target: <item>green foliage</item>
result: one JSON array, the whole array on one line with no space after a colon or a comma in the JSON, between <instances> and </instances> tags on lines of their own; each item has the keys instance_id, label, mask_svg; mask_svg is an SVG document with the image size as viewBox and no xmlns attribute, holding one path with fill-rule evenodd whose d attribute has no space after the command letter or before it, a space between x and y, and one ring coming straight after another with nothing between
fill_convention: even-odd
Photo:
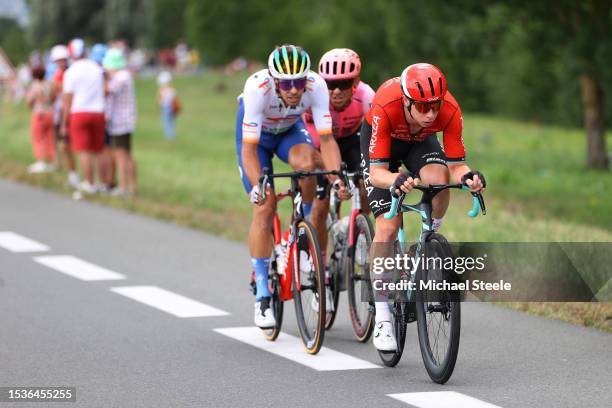
<instances>
[{"instance_id":1,"label":"green foliage","mask_svg":"<svg viewBox=\"0 0 612 408\"><path fill-rule=\"evenodd\" d=\"M578 78L582 73L593 75L602 85L605 97L604 106L612 106L612 3L608 0L541 0L518 0L485 2L474 0L455 2L436 0L388 0L384 1L358 0L269 0L265 1L185 0L30 0L32 23L29 30L31 43L40 48L68 40L76 35L97 40L107 40L118 36L128 39L130 44L157 47L173 46L181 37L199 49L204 63L212 66L227 63L240 55L263 63L275 45L293 43L305 46L315 64L326 50L336 47L348 47L358 51L363 61L362 78L375 88L387 78L398 75L405 66L420 61L428 61L440 66L447 75L450 89L465 110L496 114L533 121L579 126L583 118Z\"/></svg>"},{"instance_id":2,"label":"green foliage","mask_svg":"<svg viewBox=\"0 0 612 408\"><path fill-rule=\"evenodd\" d=\"M162 48L167 47L172 47L176 45L177 41L184 38L186 34L185 23L185 9L187 4L187 0L155 0L154 15L153 19L154 23L152 30L152 36L151 41L153 46Z\"/></svg>"},{"instance_id":3,"label":"green foliage","mask_svg":"<svg viewBox=\"0 0 612 408\"><path fill-rule=\"evenodd\" d=\"M28 54L28 47L24 32L22 30L14 20L0 17L0 48L2 48L12 63L16 65L27 60Z\"/></svg>"},{"instance_id":4,"label":"green foliage","mask_svg":"<svg viewBox=\"0 0 612 408\"><path fill-rule=\"evenodd\" d=\"M441 67L448 76L450 88L466 110L495 113L523 119L580 126L582 119L578 77L580 73L595 71L606 89L612 89L612 71L608 68L612 60L612 37L609 32L612 24L609 2L597 0L575 1L540 1L482 2L467 0L460 2L391 0L374 2L363 0L334 0L238 2L187 0L187 29L190 42L199 47L206 62L213 65L225 63L240 55L263 62L274 46L288 42L304 45L315 62L324 51L334 47L349 47L361 54L364 66L362 78L376 88L385 79L398 75L405 66L418 61L429 61Z\"/></svg>"}]
</instances>

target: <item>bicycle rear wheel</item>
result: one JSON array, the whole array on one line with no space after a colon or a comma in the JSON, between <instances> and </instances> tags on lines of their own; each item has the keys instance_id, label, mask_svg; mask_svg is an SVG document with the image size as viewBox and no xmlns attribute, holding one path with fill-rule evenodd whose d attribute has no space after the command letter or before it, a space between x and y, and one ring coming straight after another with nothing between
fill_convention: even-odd
<instances>
[{"instance_id":1,"label":"bicycle rear wheel","mask_svg":"<svg viewBox=\"0 0 612 408\"><path fill-rule=\"evenodd\" d=\"M269 329L262 329L265 338L270 341L275 341L280 333L281 331L284 307L284 303L280 298L280 282L279 275L277 271L278 264L276 258L276 254L273 249L269 269L268 276L271 295L271 301L270 306L274 314L276 323L274 327Z\"/></svg>"},{"instance_id":2,"label":"bicycle rear wheel","mask_svg":"<svg viewBox=\"0 0 612 408\"><path fill-rule=\"evenodd\" d=\"M453 373L458 353L460 334L460 322L461 318L460 303L460 295L458 291L429 291L420 289L420 283L425 282L444 279L452 282L452 271L436 268L434 262L434 267L418 269L416 279L418 284L416 294L417 298L416 306L419 343L424 364L431 379L435 382L441 384L446 383ZM428 238L425 245L425 260L438 257L442 259L453 256L450 246L444 237L439 234L431 234Z\"/></svg>"},{"instance_id":3,"label":"bicycle rear wheel","mask_svg":"<svg viewBox=\"0 0 612 408\"><path fill-rule=\"evenodd\" d=\"M397 365L401 359L405 343L406 335L406 329L407 325L405 317L406 309L406 302L397 301L392 305L393 326L397 343L397 350L389 352L378 351L380 359L386 367L393 367Z\"/></svg>"},{"instance_id":4,"label":"bicycle rear wheel","mask_svg":"<svg viewBox=\"0 0 612 408\"><path fill-rule=\"evenodd\" d=\"M359 342L367 342L371 335L374 327L374 313L373 296L369 278L370 269L369 271L368 253L373 239L374 231L372 224L369 218L366 214L361 213L356 216L353 234L353 239L354 245L347 250L344 267L347 281L346 285L348 294L349 312L352 324L354 334Z\"/></svg>"},{"instance_id":5,"label":"bicycle rear wheel","mask_svg":"<svg viewBox=\"0 0 612 408\"><path fill-rule=\"evenodd\" d=\"M296 226L296 237L293 267L293 295L299 331L308 354L315 354L320 350L324 337L326 307L324 273L321 267L322 263L319 245L314 227L307 220L300 220Z\"/></svg>"},{"instance_id":6,"label":"bicycle rear wheel","mask_svg":"<svg viewBox=\"0 0 612 408\"><path fill-rule=\"evenodd\" d=\"M326 265L326 290L329 291L326 301L331 301L331 305L326 306L330 309L326 312L325 321L325 329L328 330L332 327L336 317L339 300L340 287L339 277L342 258L342 243L338 241L338 220L329 225L328 230L327 260Z\"/></svg>"}]
</instances>

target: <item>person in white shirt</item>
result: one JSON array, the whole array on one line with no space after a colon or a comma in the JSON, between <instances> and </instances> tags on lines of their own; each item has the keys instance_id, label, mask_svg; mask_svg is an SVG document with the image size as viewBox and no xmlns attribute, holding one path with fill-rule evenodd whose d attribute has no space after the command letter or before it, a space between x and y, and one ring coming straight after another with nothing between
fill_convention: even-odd
<instances>
[{"instance_id":1,"label":"person in white shirt","mask_svg":"<svg viewBox=\"0 0 612 408\"><path fill-rule=\"evenodd\" d=\"M62 135L69 134L72 148L78 155L81 168L85 181L81 182L80 189L86 193L95 193L94 174L96 155L102 151L104 146L104 130L105 126L104 109L104 78L103 69L93 61L85 58L85 45L82 39L77 38L71 41L69 45L70 52L74 62L65 73L63 85L64 99L62 120L60 131Z\"/></svg>"}]
</instances>

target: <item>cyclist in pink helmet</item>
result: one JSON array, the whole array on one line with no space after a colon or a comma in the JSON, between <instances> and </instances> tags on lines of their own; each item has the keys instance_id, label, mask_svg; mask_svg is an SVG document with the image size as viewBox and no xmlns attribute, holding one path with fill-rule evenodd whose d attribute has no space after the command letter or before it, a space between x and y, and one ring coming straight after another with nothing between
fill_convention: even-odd
<instances>
[{"instance_id":1,"label":"cyclist in pink helmet","mask_svg":"<svg viewBox=\"0 0 612 408\"><path fill-rule=\"evenodd\" d=\"M326 81L330 98L330 112L332 119L332 130L339 147L342 161L346 163L349 172L354 172L360 170L361 155L360 150L360 133L361 123L372 102L375 92L370 86L360 80L361 62L359 55L353 50L346 48L331 49L323 55L318 65L318 73ZM317 190L317 199L323 201L312 207L312 221L320 224L325 221L329 208L328 186L326 180L319 179ZM314 146L318 149L318 136L310 112L306 112L304 116L306 127L312 137ZM363 182L360 181L360 193L362 209L369 213L368 201ZM327 248L327 234L319 233L320 248ZM326 259L326 251L322 251L322 259Z\"/></svg>"}]
</instances>

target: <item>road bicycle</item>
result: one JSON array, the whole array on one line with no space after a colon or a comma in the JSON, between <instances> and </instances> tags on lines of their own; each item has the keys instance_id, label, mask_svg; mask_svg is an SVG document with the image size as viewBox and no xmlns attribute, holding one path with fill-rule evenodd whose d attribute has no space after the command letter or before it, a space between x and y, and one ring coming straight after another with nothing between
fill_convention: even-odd
<instances>
[{"instance_id":1,"label":"road bicycle","mask_svg":"<svg viewBox=\"0 0 612 408\"><path fill-rule=\"evenodd\" d=\"M300 179L313 176L338 175L339 171L317 171L309 172L301 171L272 174L265 168L259 179L259 188L264 200L266 196L266 187L272 179L290 178L291 186L289 190L276 194L277 202L289 197L292 201L292 214L289 226L285 232L281 232L281 223L277 211L274 215L272 234L274 245L271 256L268 276L271 295L271 307L275 315L276 325L262 330L266 338L271 341L275 341L281 330L283 314L283 303L293 298L300 336L308 353L315 354L320 350L324 337L325 315L325 286L321 255L316 231L310 222L304 218L301 192L299 184ZM251 285L254 291L254 280L252 276Z\"/></svg>"},{"instance_id":2,"label":"road bicycle","mask_svg":"<svg viewBox=\"0 0 612 408\"><path fill-rule=\"evenodd\" d=\"M390 302L390 309L392 313L392 322L397 343L397 350L388 352L379 351L379 355L384 365L391 367L396 365L401 358L405 342L407 324L416 320L419 344L424 365L430 377L434 382L442 384L448 381L453 372L457 357L459 345L461 319L460 292L453 290L430 290L427 285L422 283L445 280L452 282L457 276L451 268L445 267L446 263L429 262L430 259L446 259L453 257L451 247L442 234L433 231L432 210L432 200L440 192L447 189L460 189L469 191L468 187L462 184L439 184L441 185L417 186L412 188L422 192L421 200L413 205L402 204L406 195L402 194L398 197L392 196L391 210L384 215L387 220L397 216L402 217L402 212L415 212L422 217L422 229L418 241L410 247L408 254L413 258L412 266L417 265L409 271L399 271L402 276L409 279L413 286L399 292ZM480 193L473 193L473 208L467 213L471 217L476 217L479 213L486 214L484 199ZM401 222L397 240L394 246L395 255L404 255L406 245L403 228L403 217Z\"/></svg>"},{"instance_id":3,"label":"road bicycle","mask_svg":"<svg viewBox=\"0 0 612 408\"><path fill-rule=\"evenodd\" d=\"M369 274L368 251L373 239L374 229L371 220L361 207L361 203L359 191L359 183L363 176L361 170L353 173L346 173L346 179L352 196L350 215L341 218L341 202L336 191L332 192L330 199L330 208L327 221L328 231L327 266L329 279L326 286L331 295L327 298L332 301L326 316L326 330L332 327L337 313L340 291L348 291L349 314L354 334L358 341L367 342L371 335L374 325L374 309L372 303L361 302L362 293L367 293L370 289L368 278Z\"/></svg>"}]
</instances>

